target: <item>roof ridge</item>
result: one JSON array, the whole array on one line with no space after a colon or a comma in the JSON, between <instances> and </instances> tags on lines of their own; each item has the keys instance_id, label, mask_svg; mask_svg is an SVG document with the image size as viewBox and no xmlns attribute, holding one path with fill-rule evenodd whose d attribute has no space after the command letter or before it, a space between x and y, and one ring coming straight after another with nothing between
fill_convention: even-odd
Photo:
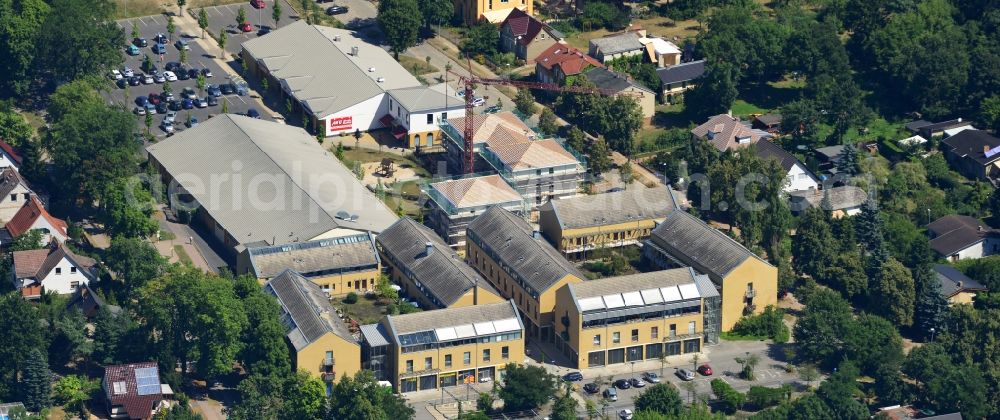
<instances>
[{"instance_id":1,"label":"roof ridge","mask_svg":"<svg viewBox=\"0 0 1000 420\"><path fill-rule=\"evenodd\" d=\"M704 226L710 230L711 234L718 236L727 240L738 246L750 256L759 260L769 265L772 265L758 256L733 238L719 230L709 225L700 219L684 211L679 212L675 211L668 214L667 219L668 219L675 213L679 213L683 215L677 217L686 217Z\"/></svg>"}]
</instances>

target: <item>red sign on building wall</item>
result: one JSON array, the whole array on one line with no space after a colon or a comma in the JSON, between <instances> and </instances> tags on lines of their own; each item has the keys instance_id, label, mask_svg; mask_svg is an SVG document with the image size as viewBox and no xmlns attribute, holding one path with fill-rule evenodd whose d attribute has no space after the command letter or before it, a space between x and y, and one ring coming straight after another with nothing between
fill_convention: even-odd
<instances>
[{"instance_id":1,"label":"red sign on building wall","mask_svg":"<svg viewBox=\"0 0 1000 420\"><path fill-rule=\"evenodd\" d=\"M329 119L329 132L333 132L345 130L348 130L352 128L353 118L352 116L348 116L344 117L335 117Z\"/></svg>"}]
</instances>

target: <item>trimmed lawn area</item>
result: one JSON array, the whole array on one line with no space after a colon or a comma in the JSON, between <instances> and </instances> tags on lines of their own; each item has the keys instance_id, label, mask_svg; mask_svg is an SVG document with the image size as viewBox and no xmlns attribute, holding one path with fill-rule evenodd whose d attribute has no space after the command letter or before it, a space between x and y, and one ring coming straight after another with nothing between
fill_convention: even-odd
<instances>
[{"instance_id":1,"label":"trimmed lawn area","mask_svg":"<svg viewBox=\"0 0 1000 420\"><path fill-rule=\"evenodd\" d=\"M420 59L413 57L404 55L400 55L399 59L399 63L411 73L415 76L418 76L439 71L440 70L436 67L427 63L425 59Z\"/></svg>"},{"instance_id":2,"label":"trimmed lawn area","mask_svg":"<svg viewBox=\"0 0 1000 420\"><path fill-rule=\"evenodd\" d=\"M385 307L376 305L376 300L366 298L363 293L359 293L357 302L350 304L343 303L343 297L334 298L330 300L334 307L341 310L345 315L357 321L360 325L376 323L383 317Z\"/></svg>"},{"instance_id":3,"label":"trimmed lawn area","mask_svg":"<svg viewBox=\"0 0 1000 420\"><path fill-rule=\"evenodd\" d=\"M660 16L650 17L652 18L633 20L633 26L640 26L647 30L648 34L662 37L672 41L679 45L687 38L694 38L697 34L699 30L699 23L695 20L673 21L668 18ZM613 34L613 33L602 28L596 30L584 32L580 32L570 35L566 38L566 42L575 47L580 49L585 52L589 49L589 40Z\"/></svg>"},{"instance_id":4,"label":"trimmed lawn area","mask_svg":"<svg viewBox=\"0 0 1000 420\"><path fill-rule=\"evenodd\" d=\"M190 265L194 263L191 258L187 253L184 248L180 245L174 245L173 247L174 251L178 257L178 258L182 263Z\"/></svg>"},{"instance_id":5,"label":"trimmed lawn area","mask_svg":"<svg viewBox=\"0 0 1000 420\"><path fill-rule=\"evenodd\" d=\"M769 110L762 108L738 98L732 105L732 113L737 116L743 117L754 113L760 113L762 114L768 112Z\"/></svg>"}]
</instances>

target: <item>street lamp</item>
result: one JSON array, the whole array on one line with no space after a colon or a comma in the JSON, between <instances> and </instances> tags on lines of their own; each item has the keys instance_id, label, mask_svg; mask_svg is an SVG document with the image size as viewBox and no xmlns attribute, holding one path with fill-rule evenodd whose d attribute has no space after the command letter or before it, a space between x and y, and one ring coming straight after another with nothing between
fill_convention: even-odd
<instances>
[{"instance_id":1,"label":"street lamp","mask_svg":"<svg viewBox=\"0 0 1000 420\"><path fill-rule=\"evenodd\" d=\"M634 367L636 363L635 361L632 361L630 362L631 366L631 376L634 377Z\"/></svg>"},{"instance_id":2,"label":"street lamp","mask_svg":"<svg viewBox=\"0 0 1000 420\"><path fill-rule=\"evenodd\" d=\"M930 327L931 337L931 342L935 341L934 340L936 329L932 327L931 329Z\"/></svg>"}]
</instances>

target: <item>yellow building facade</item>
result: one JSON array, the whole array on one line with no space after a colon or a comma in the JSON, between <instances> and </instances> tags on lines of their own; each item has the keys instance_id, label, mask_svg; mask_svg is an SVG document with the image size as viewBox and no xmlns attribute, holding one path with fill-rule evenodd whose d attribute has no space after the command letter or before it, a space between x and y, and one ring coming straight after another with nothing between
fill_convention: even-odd
<instances>
[{"instance_id":1,"label":"yellow building facade","mask_svg":"<svg viewBox=\"0 0 1000 420\"><path fill-rule=\"evenodd\" d=\"M743 316L762 313L767 306L777 305L777 268L757 258L748 258L740 264L721 280L722 290L722 331L729 331Z\"/></svg>"},{"instance_id":2,"label":"yellow building facade","mask_svg":"<svg viewBox=\"0 0 1000 420\"><path fill-rule=\"evenodd\" d=\"M348 340L329 331L301 349L294 352L295 362L294 369L303 370L327 382L333 382L344 376L352 376L361 370L361 352L359 344L353 340Z\"/></svg>"},{"instance_id":3,"label":"yellow building facade","mask_svg":"<svg viewBox=\"0 0 1000 420\"><path fill-rule=\"evenodd\" d=\"M466 25L476 25L480 20L485 20L498 25L504 21L512 9L520 9L529 15L533 15L533 2L530 0L455 0L455 10L458 15L462 16L463 20Z\"/></svg>"}]
</instances>

